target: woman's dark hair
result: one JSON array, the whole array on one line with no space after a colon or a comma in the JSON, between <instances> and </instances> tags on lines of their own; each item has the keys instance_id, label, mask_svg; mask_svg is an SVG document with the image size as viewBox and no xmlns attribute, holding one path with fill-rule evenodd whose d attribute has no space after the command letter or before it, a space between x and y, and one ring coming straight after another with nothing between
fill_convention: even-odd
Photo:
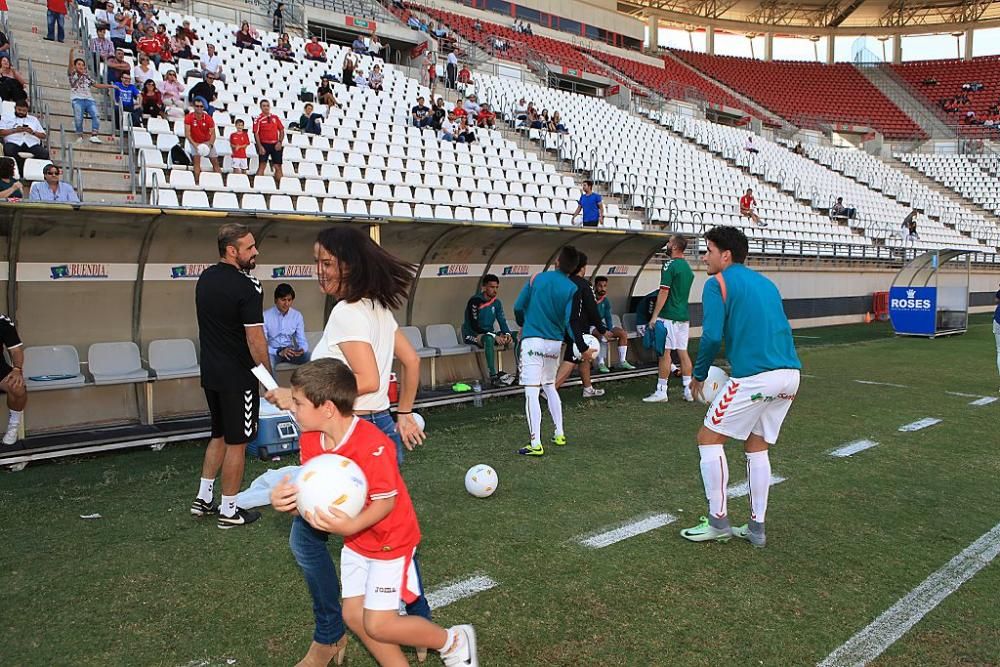
<instances>
[{"instance_id":1,"label":"woman's dark hair","mask_svg":"<svg viewBox=\"0 0 1000 667\"><path fill-rule=\"evenodd\" d=\"M82 63L86 64L85 60L81 58L75 58L73 62L75 66L78 63Z\"/></svg>"},{"instance_id":2,"label":"woman's dark hair","mask_svg":"<svg viewBox=\"0 0 1000 667\"><path fill-rule=\"evenodd\" d=\"M144 89L148 88L151 84L154 90L159 90L156 88L155 81L151 78L144 80L143 87Z\"/></svg>"},{"instance_id":3,"label":"woman's dark hair","mask_svg":"<svg viewBox=\"0 0 1000 667\"><path fill-rule=\"evenodd\" d=\"M728 226L717 226L705 233L704 239L713 243L720 252L730 251L733 263L742 264L745 262L749 249L747 237L739 228Z\"/></svg>"},{"instance_id":4,"label":"woman's dark hair","mask_svg":"<svg viewBox=\"0 0 1000 667\"><path fill-rule=\"evenodd\" d=\"M15 161L11 158L7 157L2 157L0 160L0 179L8 180L12 180L14 176Z\"/></svg>"},{"instance_id":5,"label":"woman's dark hair","mask_svg":"<svg viewBox=\"0 0 1000 667\"><path fill-rule=\"evenodd\" d=\"M366 234L357 228L345 225L338 225L319 232L316 242L339 261L341 273L340 279L341 291L338 297L349 302L355 302L367 297L389 309L398 309L405 299L410 285L414 279L415 266L392 255L377 244Z\"/></svg>"}]
</instances>

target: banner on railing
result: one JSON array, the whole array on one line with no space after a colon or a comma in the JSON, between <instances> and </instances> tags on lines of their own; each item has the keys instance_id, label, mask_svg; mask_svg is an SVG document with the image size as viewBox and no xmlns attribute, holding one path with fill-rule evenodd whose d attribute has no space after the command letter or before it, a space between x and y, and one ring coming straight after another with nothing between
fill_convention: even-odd
<instances>
[{"instance_id":1,"label":"banner on railing","mask_svg":"<svg viewBox=\"0 0 1000 667\"><path fill-rule=\"evenodd\" d=\"M347 27L352 27L361 30L372 31L376 30L377 26L376 21L352 16L346 16L345 21Z\"/></svg>"}]
</instances>

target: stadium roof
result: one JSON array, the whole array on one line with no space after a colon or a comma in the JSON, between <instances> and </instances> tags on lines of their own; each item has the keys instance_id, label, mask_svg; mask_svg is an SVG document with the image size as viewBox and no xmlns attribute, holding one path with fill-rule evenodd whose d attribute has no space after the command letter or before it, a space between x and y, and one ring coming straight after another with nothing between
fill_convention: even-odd
<instances>
[{"instance_id":1,"label":"stadium roof","mask_svg":"<svg viewBox=\"0 0 1000 667\"><path fill-rule=\"evenodd\" d=\"M618 0L618 11L642 18L654 15L669 23L702 26L713 25L718 28L739 32L771 32L806 35L918 33L941 32L996 26L1000 26L1000 0L926 0L915 2L900 0Z\"/></svg>"}]
</instances>

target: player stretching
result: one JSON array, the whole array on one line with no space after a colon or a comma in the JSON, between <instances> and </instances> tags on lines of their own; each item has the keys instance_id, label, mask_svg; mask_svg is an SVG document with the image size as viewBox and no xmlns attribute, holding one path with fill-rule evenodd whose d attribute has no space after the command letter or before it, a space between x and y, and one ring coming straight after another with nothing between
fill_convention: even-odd
<instances>
[{"instance_id":1,"label":"player stretching","mask_svg":"<svg viewBox=\"0 0 1000 667\"><path fill-rule=\"evenodd\" d=\"M502 302L498 299L499 287L499 277L492 274L488 274L483 277L481 284L481 291L471 297L466 305L462 327L464 341L485 350L485 356L491 382L494 387L509 386L515 379L507 373L497 372L497 346L508 347L516 342L516 335L510 331L505 317ZM495 332L495 325L499 325L500 333Z\"/></svg>"},{"instance_id":2,"label":"player stretching","mask_svg":"<svg viewBox=\"0 0 1000 667\"><path fill-rule=\"evenodd\" d=\"M727 540L733 535L746 539L759 548L765 545L764 525L771 474L768 447L776 442L783 421L798 390L801 365L795 351L790 326L784 312L780 292L769 279L743 265L748 252L748 240L738 228L719 226L704 234L708 249L704 258L709 276L703 291L703 330L690 391L697 396L723 340L732 371L730 381L711 405L698 435L700 466L709 507L709 517L693 528L682 530L681 535L690 541ZM751 515L749 524L731 529L727 512L728 465L723 445L729 437L745 441Z\"/></svg>"},{"instance_id":3,"label":"player stretching","mask_svg":"<svg viewBox=\"0 0 1000 667\"><path fill-rule=\"evenodd\" d=\"M598 370L601 374L610 372L607 362L609 356L608 343L613 340L617 340L618 364L614 366L616 370L635 370L634 366L627 362L628 336L622 327L617 327L613 325L611 300L607 297L608 287L608 278L604 276L597 276L594 280L594 291L598 312L607 330L600 342L600 352L598 356Z\"/></svg>"},{"instance_id":4,"label":"player stretching","mask_svg":"<svg viewBox=\"0 0 1000 667\"><path fill-rule=\"evenodd\" d=\"M649 319L648 326L655 331L661 325L665 330L663 354L658 357L658 380L655 392L644 398L643 402L668 402L668 382L671 372L671 352L676 351L680 363L685 402L693 400L690 389L692 369L692 363L687 350L690 320L688 302L694 274L684 255L688 242L682 235L672 235L668 244L671 260L662 268L660 285L654 308L656 315Z\"/></svg>"},{"instance_id":5,"label":"player stretching","mask_svg":"<svg viewBox=\"0 0 1000 667\"><path fill-rule=\"evenodd\" d=\"M561 250L556 265L558 270L537 274L523 288L516 301L514 308L516 320L522 328L520 373L525 392L527 417L530 435L529 446L517 450L520 455L541 456L545 453L541 443L541 416L540 393L544 389L550 414L554 423L553 445L565 445L567 441L564 434L561 402L555 383L563 338L568 334L573 335L577 347L585 352L581 363L589 363L593 358L593 353L587 349L580 332L572 333L570 319L577 287L568 276L579 266L580 254L573 246L564 246Z\"/></svg>"}]
</instances>

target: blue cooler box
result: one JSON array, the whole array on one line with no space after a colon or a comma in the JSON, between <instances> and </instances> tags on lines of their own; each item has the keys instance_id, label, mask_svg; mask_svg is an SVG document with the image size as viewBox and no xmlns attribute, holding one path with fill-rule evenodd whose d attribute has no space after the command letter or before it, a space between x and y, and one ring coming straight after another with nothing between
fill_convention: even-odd
<instances>
[{"instance_id":1,"label":"blue cooler box","mask_svg":"<svg viewBox=\"0 0 1000 667\"><path fill-rule=\"evenodd\" d=\"M261 398L260 403L259 421L257 437L248 444L246 451L248 455L256 457L262 460L270 460L272 457L299 452L298 429L290 414L279 409Z\"/></svg>"}]
</instances>

